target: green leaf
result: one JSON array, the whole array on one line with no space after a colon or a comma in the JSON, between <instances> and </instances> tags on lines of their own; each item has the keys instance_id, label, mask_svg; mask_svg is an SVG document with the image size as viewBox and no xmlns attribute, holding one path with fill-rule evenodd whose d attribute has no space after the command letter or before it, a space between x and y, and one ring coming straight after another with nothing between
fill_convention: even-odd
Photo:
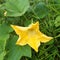
<instances>
[{"instance_id":1,"label":"green leaf","mask_svg":"<svg viewBox=\"0 0 60 60\"><path fill-rule=\"evenodd\" d=\"M5 24L1 24L0 27L0 58L1 56L0 60L3 60L5 53L4 54L6 43L7 39L9 38L9 34L12 30L9 26Z\"/></svg>"},{"instance_id":2,"label":"green leaf","mask_svg":"<svg viewBox=\"0 0 60 60\"><path fill-rule=\"evenodd\" d=\"M57 16L56 20L55 21L55 25L56 27L60 26L60 16Z\"/></svg>"},{"instance_id":3,"label":"green leaf","mask_svg":"<svg viewBox=\"0 0 60 60\"><path fill-rule=\"evenodd\" d=\"M31 56L31 49L28 45L24 46L20 46L16 45L17 36L14 36L14 37L8 40L6 48L9 52L8 53L6 56L7 57L6 60L20 60L22 56L32 57Z\"/></svg>"},{"instance_id":4,"label":"green leaf","mask_svg":"<svg viewBox=\"0 0 60 60\"><path fill-rule=\"evenodd\" d=\"M15 16L13 17L17 16L21 16L28 10L29 6L29 1L27 0L16 0L18 1L14 0L7 0L5 4L5 7L7 11L7 16Z\"/></svg>"},{"instance_id":5,"label":"green leaf","mask_svg":"<svg viewBox=\"0 0 60 60\"><path fill-rule=\"evenodd\" d=\"M7 36L8 38L9 33L13 31L11 27L6 24L1 24L0 27L0 40L6 40Z\"/></svg>"},{"instance_id":6,"label":"green leaf","mask_svg":"<svg viewBox=\"0 0 60 60\"><path fill-rule=\"evenodd\" d=\"M42 3L39 3L36 5L34 10L36 14L39 18L44 18L48 13L49 12L48 9L45 4L41 2Z\"/></svg>"},{"instance_id":7,"label":"green leaf","mask_svg":"<svg viewBox=\"0 0 60 60\"><path fill-rule=\"evenodd\" d=\"M0 60L1 60L5 59L3 58L6 54L5 50L4 53L3 51L0 55Z\"/></svg>"},{"instance_id":8,"label":"green leaf","mask_svg":"<svg viewBox=\"0 0 60 60\"><path fill-rule=\"evenodd\" d=\"M11 27L5 24L1 24L0 27L0 48L4 48L6 43L6 41L9 37L9 33L12 31Z\"/></svg>"}]
</instances>

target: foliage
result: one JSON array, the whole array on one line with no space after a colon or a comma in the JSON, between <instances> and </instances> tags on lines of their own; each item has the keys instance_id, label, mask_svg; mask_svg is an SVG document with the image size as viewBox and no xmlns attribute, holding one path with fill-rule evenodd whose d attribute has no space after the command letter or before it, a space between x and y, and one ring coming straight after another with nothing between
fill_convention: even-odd
<instances>
[{"instance_id":1,"label":"foliage","mask_svg":"<svg viewBox=\"0 0 60 60\"><path fill-rule=\"evenodd\" d=\"M56 1L58 0L0 0L0 60L60 60L60 0ZM17 25L24 26L28 26L31 22L34 22L39 21L40 23L40 28L41 32L42 32L47 35L50 36L52 36L54 39L49 42L44 44L42 42L41 45L39 48L39 49L38 53L37 53L27 45L22 47L23 46L16 46L16 43L15 45L18 36L17 36L13 30L10 25L12 24Z\"/></svg>"}]
</instances>

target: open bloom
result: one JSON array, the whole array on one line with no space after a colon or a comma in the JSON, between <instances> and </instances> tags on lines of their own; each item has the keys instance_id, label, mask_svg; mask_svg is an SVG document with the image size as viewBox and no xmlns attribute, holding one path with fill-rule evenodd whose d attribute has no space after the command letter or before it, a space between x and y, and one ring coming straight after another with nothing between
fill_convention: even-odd
<instances>
[{"instance_id":1,"label":"open bloom","mask_svg":"<svg viewBox=\"0 0 60 60\"><path fill-rule=\"evenodd\" d=\"M39 29L39 22L35 22L37 23L33 23L28 26L29 27L24 27L13 25L10 26L15 30L16 33L19 37L16 43L18 45L19 45L23 46L27 44L31 47L37 52L38 52L38 47L40 46L40 42L44 43L49 41L53 38L51 37L49 37L42 33Z\"/></svg>"}]
</instances>

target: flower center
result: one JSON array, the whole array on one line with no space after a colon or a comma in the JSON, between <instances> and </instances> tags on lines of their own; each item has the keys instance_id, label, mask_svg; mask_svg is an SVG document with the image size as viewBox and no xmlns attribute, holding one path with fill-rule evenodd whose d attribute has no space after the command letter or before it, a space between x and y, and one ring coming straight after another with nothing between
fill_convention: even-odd
<instances>
[{"instance_id":1,"label":"flower center","mask_svg":"<svg viewBox=\"0 0 60 60\"><path fill-rule=\"evenodd\" d=\"M28 33L28 37L30 38L35 36L36 35L36 31L32 30L29 30Z\"/></svg>"}]
</instances>

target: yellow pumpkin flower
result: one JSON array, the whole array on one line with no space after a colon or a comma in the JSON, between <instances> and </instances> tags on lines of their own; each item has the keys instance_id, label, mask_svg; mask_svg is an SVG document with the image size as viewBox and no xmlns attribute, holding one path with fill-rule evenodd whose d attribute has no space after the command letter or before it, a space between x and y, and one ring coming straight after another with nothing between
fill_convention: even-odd
<instances>
[{"instance_id":1,"label":"yellow pumpkin flower","mask_svg":"<svg viewBox=\"0 0 60 60\"><path fill-rule=\"evenodd\" d=\"M50 41L52 38L53 37L49 37L42 33L39 29L39 22L35 22L37 23L33 23L31 24L27 27L15 26L17 25L12 25L10 26L14 29L16 33L19 37L16 43L18 45L19 45L23 46L27 44L33 48L37 53L38 51L38 47L40 46L40 42L44 42L43 43Z\"/></svg>"}]
</instances>

